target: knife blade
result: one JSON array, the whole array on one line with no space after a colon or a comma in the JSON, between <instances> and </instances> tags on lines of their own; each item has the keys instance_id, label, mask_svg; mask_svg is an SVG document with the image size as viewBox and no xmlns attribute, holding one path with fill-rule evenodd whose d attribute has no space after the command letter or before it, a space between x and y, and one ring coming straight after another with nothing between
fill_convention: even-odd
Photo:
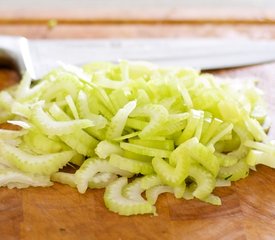
<instances>
[{"instance_id":1,"label":"knife blade","mask_svg":"<svg viewBox=\"0 0 275 240\"><path fill-rule=\"evenodd\" d=\"M116 62L121 59L136 61L147 61L164 66L182 66L193 67L202 70L207 70L231 68L270 62L275 60L275 41L261 41L201 38L191 39L123 39L118 39L78 40L74 39L64 40L45 40L41 39L35 40L29 40L23 37L0 36L0 63L9 58L16 63L21 72L28 71L33 79L39 79L51 69L58 66L59 61L69 64L80 65L94 61L105 61Z\"/></svg>"}]
</instances>

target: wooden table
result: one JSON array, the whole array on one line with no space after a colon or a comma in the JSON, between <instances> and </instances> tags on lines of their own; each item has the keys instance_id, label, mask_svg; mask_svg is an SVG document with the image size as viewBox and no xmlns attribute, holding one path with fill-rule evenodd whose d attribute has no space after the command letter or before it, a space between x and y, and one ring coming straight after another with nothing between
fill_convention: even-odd
<instances>
[{"instance_id":1,"label":"wooden table","mask_svg":"<svg viewBox=\"0 0 275 240\"><path fill-rule=\"evenodd\" d=\"M150 240L205 239L213 240L218 239L228 240L235 239L275 239L275 170L260 165L257 172L252 172L247 179L236 182L230 187L218 189L214 192L222 198L223 205L219 207L213 206L194 200L190 201L178 200L168 194L162 195L157 204L159 217L145 216L123 217L107 211L102 201L103 191L99 190L90 190L82 196L75 189L57 184L49 188L32 188L21 190L0 188L0 238L7 240L17 239L28 240L51 239L49 240L74 239L89 240L93 239L104 240L133 240L146 239ZM206 12L194 14L193 10L188 11L178 10L176 16L159 13L139 15L135 17L116 13L86 17L64 14L59 19L59 24L53 29L46 24L51 14L22 14L16 15L12 12L0 14L0 34L22 35L32 38L103 38L169 37L205 37L269 39L275 38L275 25L274 16L256 12L241 14L225 11L226 14ZM247 77L255 76L261 79L260 87L265 91L272 117L275 122L275 64L265 64L265 65L215 72L222 75ZM1 85L6 86L17 79L13 73L3 69L0 73ZM273 127L270 132L270 136L275 138L275 131Z\"/></svg>"}]
</instances>

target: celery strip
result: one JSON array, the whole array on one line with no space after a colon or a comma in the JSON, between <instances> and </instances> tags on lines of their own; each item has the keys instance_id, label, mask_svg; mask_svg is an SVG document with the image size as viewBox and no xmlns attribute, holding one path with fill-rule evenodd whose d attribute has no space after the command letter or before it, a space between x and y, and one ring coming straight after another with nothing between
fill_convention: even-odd
<instances>
[{"instance_id":1,"label":"celery strip","mask_svg":"<svg viewBox=\"0 0 275 240\"><path fill-rule=\"evenodd\" d=\"M100 158L105 159L113 154L122 154L123 152L123 151L118 144L113 143L106 140L105 141L101 141L97 146L95 150L95 152Z\"/></svg>"},{"instance_id":2,"label":"celery strip","mask_svg":"<svg viewBox=\"0 0 275 240\"><path fill-rule=\"evenodd\" d=\"M27 173L20 172L20 171L8 168L4 168L6 169L0 169L0 186L6 186L9 188L24 188L32 186L33 187L47 187L52 185L52 183L49 178L48 176L38 175Z\"/></svg>"},{"instance_id":3,"label":"celery strip","mask_svg":"<svg viewBox=\"0 0 275 240\"><path fill-rule=\"evenodd\" d=\"M120 156L116 154L112 154L110 157L110 161L109 159L110 164L120 169L131 172L132 173L138 174L140 173L145 175L154 173L154 170L151 163L146 161L147 162L134 159L132 159Z\"/></svg>"},{"instance_id":4,"label":"celery strip","mask_svg":"<svg viewBox=\"0 0 275 240\"><path fill-rule=\"evenodd\" d=\"M132 200L127 198L122 195L122 191L123 189L127 184L127 178L123 177L121 177L114 181L114 182L107 186L104 195L104 201L107 208L112 211L121 215L130 216L128 215L145 214L155 214L155 207L153 206L148 202L144 200Z\"/></svg>"},{"instance_id":5,"label":"celery strip","mask_svg":"<svg viewBox=\"0 0 275 240\"><path fill-rule=\"evenodd\" d=\"M90 182L95 175L100 172L105 172L114 173L118 175L129 177L133 175L130 172L112 165L112 164L109 163L109 161L96 158L90 158L84 161L84 162L79 169L75 173L77 188L80 193L84 193L88 187L89 182Z\"/></svg>"},{"instance_id":6,"label":"celery strip","mask_svg":"<svg viewBox=\"0 0 275 240\"><path fill-rule=\"evenodd\" d=\"M130 113L135 109L136 105L136 101L130 101L132 102L128 102L124 107L119 110L113 118L112 118L107 131L106 136L107 139L112 139L117 138L121 136L127 120Z\"/></svg>"},{"instance_id":7,"label":"celery strip","mask_svg":"<svg viewBox=\"0 0 275 240\"><path fill-rule=\"evenodd\" d=\"M61 168L66 165L75 154L75 151L66 151L41 155L33 155L23 151L16 147L12 146L0 141L0 151L3 156L13 165L19 169L26 172L38 174L51 174L58 171Z\"/></svg>"},{"instance_id":8,"label":"celery strip","mask_svg":"<svg viewBox=\"0 0 275 240\"><path fill-rule=\"evenodd\" d=\"M167 121L168 117L168 113L166 109L163 106L154 104L149 104L145 106L137 108L129 115L132 117L149 117L150 121L147 126L143 129L139 135L141 139L143 139L147 138L151 135L155 135L159 128L160 129L161 129L161 125Z\"/></svg>"},{"instance_id":9,"label":"celery strip","mask_svg":"<svg viewBox=\"0 0 275 240\"><path fill-rule=\"evenodd\" d=\"M171 152L171 151L155 148L145 147L140 145L128 143L122 142L121 141L120 146L121 148L128 151L139 154L154 157L163 157L165 158L170 156Z\"/></svg>"},{"instance_id":10,"label":"celery strip","mask_svg":"<svg viewBox=\"0 0 275 240\"><path fill-rule=\"evenodd\" d=\"M48 135L57 135L70 134L81 129L84 129L88 127L94 126L94 122L90 120L84 119L65 121L55 121L50 115L43 111L42 107L40 106L36 106L33 110L31 119L32 123L36 125L43 132Z\"/></svg>"}]
</instances>

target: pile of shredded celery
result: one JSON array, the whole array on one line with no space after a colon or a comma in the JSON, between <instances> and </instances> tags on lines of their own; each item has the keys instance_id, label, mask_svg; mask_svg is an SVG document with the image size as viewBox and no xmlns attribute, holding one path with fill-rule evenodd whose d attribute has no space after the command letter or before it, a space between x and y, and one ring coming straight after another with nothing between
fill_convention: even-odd
<instances>
[{"instance_id":1,"label":"pile of shredded celery","mask_svg":"<svg viewBox=\"0 0 275 240\"><path fill-rule=\"evenodd\" d=\"M228 81L187 68L162 68L146 63L121 61L118 65L105 62L97 62L86 65L82 68L65 65L51 71L39 81L32 81L26 74L18 85L0 92L0 120L17 126L18 130L0 129L0 186L23 188L31 186L49 186L56 182L69 185L82 193L94 188L105 188L104 201L108 209L121 215L156 214L156 202L159 195L166 192L171 193L178 199L196 199L216 205L221 205L221 199L212 193L215 187L228 186L234 181L247 177L251 169L255 171L255 166L260 163L275 168L275 147L273 142L268 139L266 133L270 125L261 91L256 86L254 81Z\"/></svg>"}]
</instances>

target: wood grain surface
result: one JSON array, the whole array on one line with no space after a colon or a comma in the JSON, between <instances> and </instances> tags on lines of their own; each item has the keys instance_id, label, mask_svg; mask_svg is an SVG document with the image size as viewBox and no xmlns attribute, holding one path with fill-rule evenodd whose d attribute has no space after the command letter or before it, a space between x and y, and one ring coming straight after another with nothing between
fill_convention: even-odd
<instances>
[{"instance_id":1,"label":"wood grain surface","mask_svg":"<svg viewBox=\"0 0 275 240\"><path fill-rule=\"evenodd\" d=\"M103 190L89 190L83 195L69 187L57 184L49 188L30 188L21 190L0 188L0 239L9 240L61 240L91 239L100 240L144 240L176 240L181 239L188 240L199 239L214 240L218 239L227 240L255 240L259 239L270 240L275 239L275 170L260 165L256 172L252 172L248 178L238 181L230 187L216 189L214 193L222 197L223 206L217 207L195 200L188 201L175 199L171 194L163 194L157 203L158 216L141 216L125 217L109 212L103 204ZM61 24L51 30L44 24L17 23L13 24L0 24L0 34L22 35L34 38L79 38L126 37L192 37L197 36L231 38L256 38L275 39L275 25L270 23L260 24L233 24L229 22L220 24L206 22L202 24L162 24L158 22L151 24L71 24ZM265 93L265 97L268 102L271 117L275 122L275 64L265 64L265 65L214 72L214 74L244 78L253 76L260 79L260 87ZM2 87L6 87L19 79L11 70L0 70L0 83ZM275 126L270 130L270 137L275 139Z\"/></svg>"}]
</instances>

